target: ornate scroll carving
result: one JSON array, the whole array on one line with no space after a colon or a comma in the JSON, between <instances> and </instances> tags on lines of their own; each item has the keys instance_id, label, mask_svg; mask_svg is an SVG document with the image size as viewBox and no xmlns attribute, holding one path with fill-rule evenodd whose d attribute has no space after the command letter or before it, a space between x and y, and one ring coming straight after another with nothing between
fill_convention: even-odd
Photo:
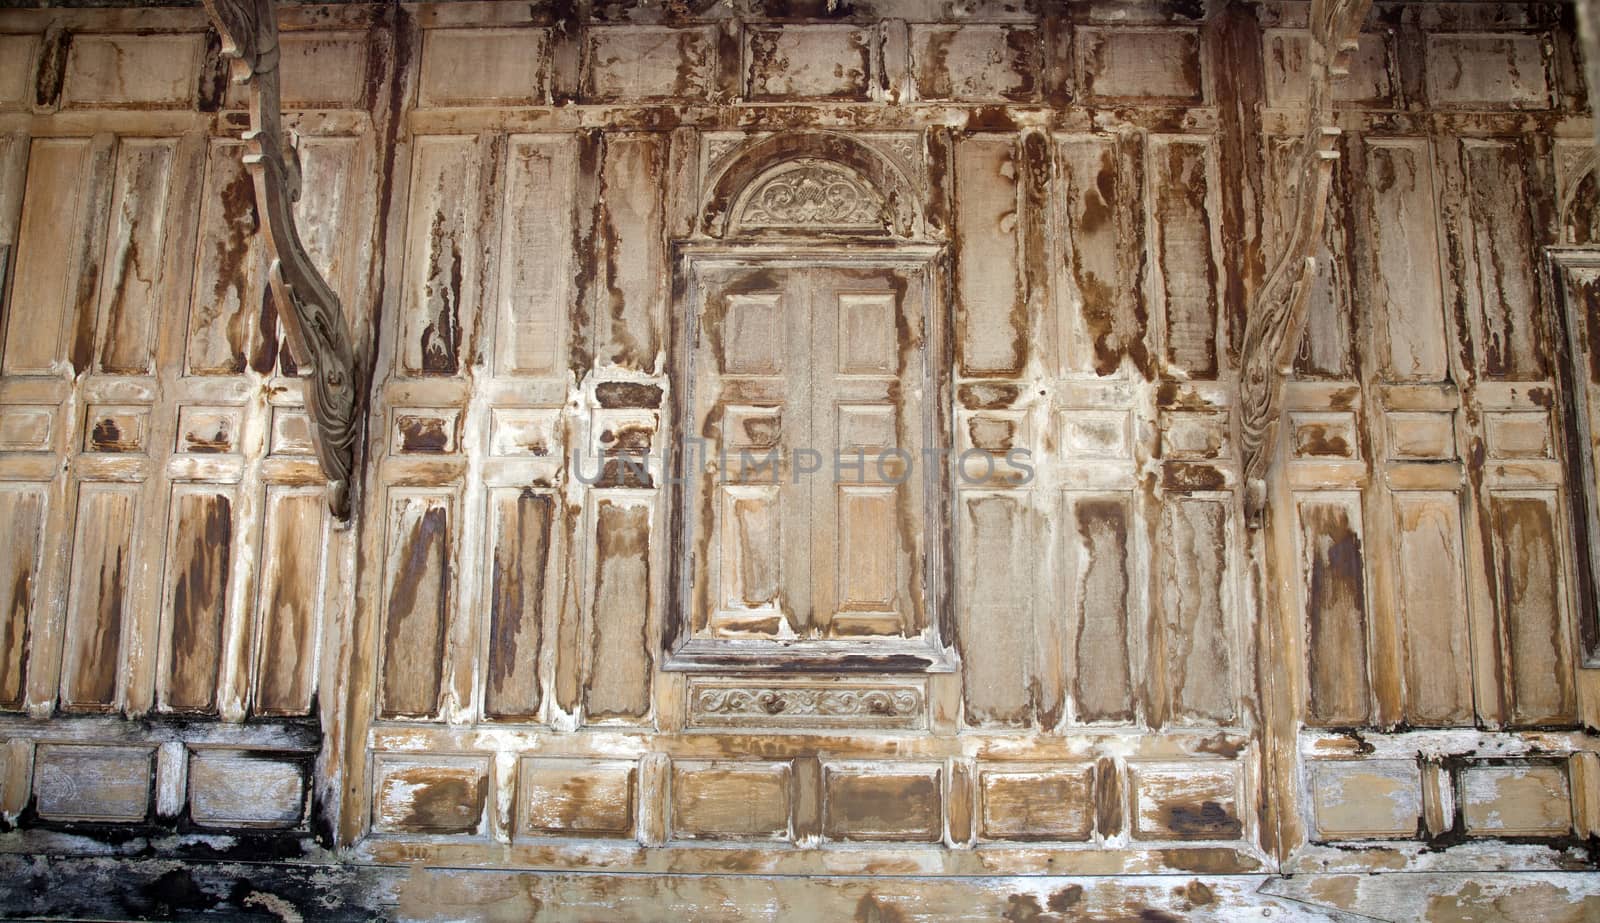
<instances>
[{"instance_id":1,"label":"ornate scroll carving","mask_svg":"<svg viewBox=\"0 0 1600 923\"><path fill-rule=\"evenodd\" d=\"M740 227L748 229L792 228L797 229L881 230L890 224L885 206L880 196L864 181L846 168L814 161L799 161L784 166L762 178L744 198L736 223Z\"/></svg>"},{"instance_id":2,"label":"ornate scroll carving","mask_svg":"<svg viewBox=\"0 0 1600 923\"><path fill-rule=\"evenodd\" d=\"M310 367L305 397L317 456L330 485L329 506L336 518L349 519L355 454L359 432L362 383L340 301L313 263L297 232L293 208L301 193L301 169L292 139L286 138L281 119L278 35L275 0L205 0L205 9L222 38L224 53L233 58L233 81L250 87L251 129L245 133L245 161L252 175L270 266L270 288L292 350Z\"/></svg>"},{"instance_id":3,"label":"ornate scroll carving","mask_svg":"<svg viewBox=\"0 0 1600 923\"><path fill-rule=\"evenodd\" d=\"M690 722L697 726L722 726L897 727L901 728L921 726L924 709L924 697L922 687L908 684L735 683L724 681L698 681L690 684Z\"/></svg>"},{"instance_id":4,"label":"ornate scroll carving","mask_svg":"<svg viewBox=\"0 0 1600 923\"><path fill-rule=\"evenodd\" d=\"M1249 314L1243 345L1239 406L1240 441L1246 487L1246 509L1254 521L1265 507L1266 475L1273 454L1285 383L1306 324L1308 303L1316 267L1315 253L1322 240L1332 170L1339 153L1333 148L1340 132L1333 124L1331 92L1333 78L1347 73L1348 59L1372 0L1315 0L1311 12L1311 39L1307 65L1306 126L1295 155L1291 175L1292 214L1276 261Z\"/></svg>"}]
</instances>

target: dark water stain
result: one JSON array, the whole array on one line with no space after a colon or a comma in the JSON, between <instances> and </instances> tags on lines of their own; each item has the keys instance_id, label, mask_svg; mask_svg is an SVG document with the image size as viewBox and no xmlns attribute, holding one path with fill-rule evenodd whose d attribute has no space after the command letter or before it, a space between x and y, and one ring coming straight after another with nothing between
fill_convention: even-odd
<instances>
[{"instance_id":1,"label":"dark water stain","mask_svg":"<svg viewBox=\"0 0 1600 923\"><path fill-rule=\"evenodd\" d=\"M595 395L600 407L607 409L630 408L658 408L661 404L663 392L661 386L645 383L612 381L598 383L595 387Z\"/></svg>"},{"instance_id":2,"label":"dark water stain","mask_svg":"<svg viewBox=\"0 0 1600 923\"><path fill-rule=\"evenodd\" d=\"M397 423L401 436L402 451L423 454L444 454L448 452L452 434L449 428L450 421L444 418L434 417L400 416Z\"/></svg>"},{"instance_id":3,"label":"dark water stain","mask_svg":"<svg viewBox=\"0 0 1600 923\"><path fill-rule=\"evenodd\" d=\"M1241 832L1241 823L1230 808L1212 800L1204 800L1198 803L1174 802L1163 805L1160 814L1162 824L1177 835L1186 838L1221 839L1237 839Z\"/></svg>"}]
</instances>

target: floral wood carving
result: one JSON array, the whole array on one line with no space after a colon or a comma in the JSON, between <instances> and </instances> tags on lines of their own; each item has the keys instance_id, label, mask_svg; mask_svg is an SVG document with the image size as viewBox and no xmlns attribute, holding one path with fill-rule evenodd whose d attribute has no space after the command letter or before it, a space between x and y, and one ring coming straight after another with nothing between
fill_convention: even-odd
<instances>
[{"instance_id":1,"label":"floral wood carving","mask_svg":"<svg viewBox=\"0 0 1600 923\"><path fill-rule=\"evenodd\" d=\"M312 261L298 234L292 207L301 193L301 174L297 151L282 128L276 0L203 0L211 22L221 35L224 53L232 58L233 82L249 86L251 128L243 135L245 150L243 158L253 178L257 206L261 212L269 265L270 290L293 352L310 366L305 398L317 457L329 482L329 508L340 521L350 518L354 461L360 426L361 379L340 301Z\"/></svg>"},{"instance_id":2,"label":"floral wood carving","mask_svg":"<svg viewBox=\"0 0 1600 923\"><path fill-rule=\"evenodd\" d=\"M815 161L799 161L784 166L759 180L745 197L736 224L745 229L800 229L885 230L891 223L881 197L864 181L848 169Z\"/></svg>"},{"instance_id":3,"label":"floral wood carving","mask_svg":"<svg viewBox=\"0 0 1600 923\"><path fill-rule=\"evenodd\" d=\"M1316 251L1321 246L1333 167L1339 155L1334 146L1341 131L1333 125L1332 80L1348 72L1348 60L1372 0L1314 0L1311 12L1311 39L1307 67L1306 126L1294 155L1290 174L1291 216L1277 258L1248 317L1243 345L1239 409L1240 442L1246 488L1246 508L1252 521L1258 521L1266 503L1266 477L1274 452L1285 383L1306 326L1308 305L1316 269Z\"/></svg>"},{"instance_id":4,"label":"floral wood carving","mask_svg":"<svg viewBox=\"0 0 1600 923\"><path fill-rule=\"evenodd\" d=\"M894 684L873 685L767 684L729 684L715 682L707 685L691 684L690 697L691 722L698 726L768 725L909 727L920 721L924 706L924 695L919 687Z\"/></svg>"}]
</instances>

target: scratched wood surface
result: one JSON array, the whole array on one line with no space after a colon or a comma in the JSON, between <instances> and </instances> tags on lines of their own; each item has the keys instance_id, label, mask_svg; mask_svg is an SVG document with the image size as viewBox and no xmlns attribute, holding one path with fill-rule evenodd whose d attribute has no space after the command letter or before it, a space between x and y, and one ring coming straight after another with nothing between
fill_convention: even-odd
<instances>
[{"instance_id":1,"label":"scratched wood surface","mask_svg":"<svg viewBox=\"0 0 1600 923\"><path fill-rule=\"evenodd\" d=\"M1378 4L1334 98L1342 138L1306 339L1295 362L1264 522L1245 520L1233 420L1246 311L1286 230L1286 150L1308 87L1309 4L1276 1L1215 8L1146 2L1046 16L987 2L958 18L936 3L553 9L477 3L284 8L284 96L304 167L300 236L345 303L359 358L373 369L357 516L346 530L326 517L303 404L304 376L272 310L253 187L239 159L244 118L198 10L20 10L0 13L0 244L11 249L0 356L0 618L1 810L33 823L162 824L184 815L203 829L319 829L366 860L770 874L1135 872L1573 867L1577 841L1600 831L1594 586L1597 270L1580 255L1551 270L1544 248L1600 240L1595 171L1569 19L1553 4ZM834 482L837 450L866 452L864 476ZM62 792L98 780L105 790L80 806Z\"/></svg>"}]
</instances>

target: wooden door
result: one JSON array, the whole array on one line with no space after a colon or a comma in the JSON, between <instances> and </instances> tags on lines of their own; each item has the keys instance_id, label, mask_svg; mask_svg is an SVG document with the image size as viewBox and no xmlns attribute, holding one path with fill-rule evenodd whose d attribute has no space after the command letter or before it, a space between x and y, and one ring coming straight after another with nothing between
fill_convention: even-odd
<instances>
[{"instance_id":1,"label":"wooden door","mask_svg":"<svg viewBox=\"0 0 1600 923\"><path fill-rule=\"evenodd\" d=\"M940 456L924 454L933 420L924 412L929 384L923 266L782 263L707 266L699 274L687 354L689 390L683 452L684 548L690 557L681 574L691 640L829 642L836 653L849 652L845 639L917 640L930 623L925 525L945 467Z\"/></svg>"}]
</instances>

